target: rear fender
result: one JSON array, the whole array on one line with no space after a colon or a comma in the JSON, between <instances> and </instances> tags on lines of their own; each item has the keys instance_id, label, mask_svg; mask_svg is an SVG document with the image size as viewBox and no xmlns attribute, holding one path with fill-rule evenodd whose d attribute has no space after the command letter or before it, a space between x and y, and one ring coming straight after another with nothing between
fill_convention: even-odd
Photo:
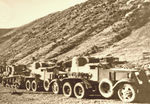
<instances>
[{"instance_id":1,"label":"rear fender","mask_svg":"<svg viewBox=\"0 0 150 104\"><path fill-rule=\"evenodd\" d=\"M51 85L55 82L59 83L60 86L62 86L62 81L61 81L58 79L55 79L51 80L49 85L51 88Z\"/></svg>"}]
</instances>

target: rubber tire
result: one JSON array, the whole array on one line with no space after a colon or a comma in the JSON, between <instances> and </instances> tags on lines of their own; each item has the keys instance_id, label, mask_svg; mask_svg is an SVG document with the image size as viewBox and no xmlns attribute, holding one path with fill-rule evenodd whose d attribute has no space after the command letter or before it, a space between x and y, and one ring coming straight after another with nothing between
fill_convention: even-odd
<instances>
[{"instance_id":1,"label":"rubber tire","mask_svg":"<svg viewBox=\"0 0 150 104\"><path fill-rule=\"evenodd\" d=\"M2 77L0 77L0 83L2 83Z\"/></svg>"},{"instance_id":2,"label":"rubber tire","mask_svg":"<svg viewBox=\"0 0 150 104\"><path fill-rule=\"evenodd\" d=\"M79 82L75 84L74 89L74 94L76 98L81 99L86 97L87 95L87 91L83 83ZM81 91L82 89L82 94L80 96L79 93L77 91L78 89L76 88L80 88Z\"/></svg>"},{"instance_id":3,"label":"rubber tire","mask_svg":"<svg viewBox=\"0 0 150 104\"><path fill-rule=\"evenodd\" d=\"M59 90L61 90L60 87L59 83L55 81L54 83L53 81L51 88L53 93L56 94L60 94L61 91ZM55 86L54 87L54 85L55 85ZM54 89L55 88L57 89Z\"/></svg>"},{"instance_id":4,"label":"rubber tire","mask_svg":"<svg viewBox=\"0 0 150 104\"><path fill-rule=\"evenodd\" d=\"M72 86L69 82L65 82L63 86L63 95L68 98L68 97L72 97L73 95L73 91ZM69 93L66 92L67 89L68 91L68 89L65 88L69 88L69 89Z\"/></svg>"},{"instance_id":5,"label":"rubber tire","mask_svg":"<svg viewBox=\"0 0 150 104\"><path fill-rule=\"evenodd\" d=\"M15 85L14 83L15 88L20 89L21 87L17 82Z\"/></svg>"},{"instance_id":6,"label":"rubber tire","mask_svg":"<svg viewBox=\"0 0 150 104\"><path fill-rule=\"evenodd\" d=\"M2 80L2 83L3 87L6 87L6 82Z\"/></svg>"},{"instance_id":7,"label":"rubber tire","mask_svg":"<svg viewBox=\"0 0 150 104\"><path fill-rule=\"evenodd\" d=\"M49 91L50 89L50 85L49 87L50 83L49 80L44 80L43 85L43 87L45 91Z\"/></svg>"},{"instance_id":8,"label":"rubber tire","mask_svg":"<svg viewBox=\"0 0 150 104\"><path fill-rule=\"evenodd\" d=\"M102 82L99 83L99 91L101 95L105 98L111 98L114 94L114 92L112 88L113 87L113 83L108 79L104 79L100 81ZM107 88L108 85L109 86L108 91L107 91L106 87ZM106 91L105 90L106 88Z\"/></svg>"},{"instance_id":9,"label":"rubber tire","mask_svg":"<svg viewBox=\"0 0 150 104\"><path fill-rule=\"evenodd\" d=\"M36 92L38 89L38 85L36 81L34 79L31 84L31 88L33 92Z\"/></svg>"},{"instance_id":10,"label":"rubber tire","mask_svg":"<svg viewBox=\"0 0 150 104\"><path fill-rule=\"evenodd\" d=\"M118 96L120 100L126 103L130 103L136 101L137 99L137 88L133 85L129 84L125 83L127 84L124 84L121 86L120 87L118 90ZM122 96L125 96L121 94L122 90L124 89L127 88L131 90L132 96L130 99L124 99L124 97Z\"/></svg>"},{"instance_id":11,"label":"rubber tire","mask_svg":"<svg viewBox=\"0 0 150 104\"><path fill-rule=\"evenodd\" d=\"M27 80L25 84L25 87L27 91L30 91L31 89L31 84L30 80Z\"/></svg>"}]
</instances>

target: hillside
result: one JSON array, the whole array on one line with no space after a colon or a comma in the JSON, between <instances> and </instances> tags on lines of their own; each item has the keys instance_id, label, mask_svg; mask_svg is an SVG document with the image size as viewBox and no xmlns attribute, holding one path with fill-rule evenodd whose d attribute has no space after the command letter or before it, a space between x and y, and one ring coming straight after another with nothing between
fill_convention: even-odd
<instances>
[{"instance_id":1,"label":"hillside","mask_svg":"<svg viewBox=\"0 0 150 104\"><path fill-rule=\"evenodd\" d=\"M54 58L60 61L69 59L76 55L96 55L97 57L104 56L110 54L114 55L126 60L138 62L139 59L141 59L143 51L149 51L148 46L149 48L149 42L150 36L149 38L150 16L150 0L88 0L87 2L74 6L63 11L57 12L49 15L45 17L39 19L31 23L16 29L15 29L2 37L11 37L7 39L0 44L0 57L1 55L0 61L7 61L7 63L16 63L14 62L25 64L32 63L32 57L34 57L38 60L49 60Z\"/></svg>"},{"instance_id":2,"label":"hillside","mask_svg":"<svg viewBox=\"0 0 150 104\"><path fill-rule=\"evenodd\" d=\"M0 43L6 39L2 39L3 35L13 30L14 29L9 28L11 29L1 28L0 29Z\"/></svg>"},{"instance_id":3,"label":"hillside","mask_svg":"<svg viewBox=\"0 0 150 104\"><path fill-rule=\"evenodd\" d=\"M127 60L132 62L134 63L143 64L150 63L149 59L147 59L143 60L143 53L146 52L150 52L150 33L149 35L150 31L149 29L150 27L150 22L147 23L143 26L142 27L132 31L132 32L129 36L118 42L113 44L113 45L108 48L102 52L100 53L96 53L95 55L100 57L105 56L109 54L113 55L111 56L116 56L123 60Z\"/></svg>"},{"instance_id":4,"label":"hillside","mask_svg":"<svg viewBox=\"0 0 150 104\"><path fill-rule=\"evenodd\" d=\"M7 33L8 32L12 30L13 29L0 29L0 36Z\"/></svg>"}]
</instances>

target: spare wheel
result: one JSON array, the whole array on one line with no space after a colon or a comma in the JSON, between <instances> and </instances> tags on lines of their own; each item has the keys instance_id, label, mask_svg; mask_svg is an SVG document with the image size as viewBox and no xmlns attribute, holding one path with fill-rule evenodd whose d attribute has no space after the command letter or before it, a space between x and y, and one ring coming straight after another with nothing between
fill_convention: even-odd
<instances>
[{"instance_id":1,"label":"spare wheel","mask_svg":"<svg viewBox=\"0 0 150 104\"><path fill-rule=\"evenodd\" d=\"M43 85L45 91L49 91L50 87L49 88L50 83L48 79L46 80L44 80Z\"/></svg>"},{"instance_id":2,"label":"spare wheel","mask_svg":"<svg viewBox=\"0 0 150 104\"><path fill-rule=\"evenodd\" d=\"M108 79L104 79L100 81L102 82L99 83L99 91L101 95L105 98L111 98L114 94L114 92L112 88L113 88L113 83Z\"/></svg>"}]
</instances>

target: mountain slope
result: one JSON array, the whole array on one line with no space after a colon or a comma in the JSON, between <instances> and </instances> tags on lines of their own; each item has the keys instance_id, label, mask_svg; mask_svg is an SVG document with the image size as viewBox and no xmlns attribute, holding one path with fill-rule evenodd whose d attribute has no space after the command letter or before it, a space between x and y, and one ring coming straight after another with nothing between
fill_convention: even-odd
<instances>
[{"instance_id":1,"label":"mountain slope","mask_svg":"<svg viewBox=\"0 0 150 104\"><path fill-rule=\"evenodd\" d=\"M3 35L13 30L14 29L10 29L0 28L0 43L4 41L8 39L8 36L7 39L5 38L7 37L3 38Z\"/></svg>"},{"instance_id":2,"label":"mountain slope","mask_svg":"<svg viewBox=\"0 0 150 104\"><path fill-rule=\"evenodd\" d=\"M12 30L13 29L0 29L0 36L7 33L8 32Z\"/></svg>"},{"instance_id":3,"label":"mountain slope","mask_svg":"<svg viewBox=\"0 0 150 104\"><path fill-rule=\"evenodd\" d=\"M63 60L67 60L76 55L91 55L97 53L96 55L100 56L102 54L114 54L111 52L115 52L119 49L113 47L118 43L118 46L122 47L122 49L119 50L121 55L123 49L124 49L122 45L123 45L122 41L129 40L133 33L133 37L141 37L137 35L139 34L134 33L137 30L144 27L149 22L150 12L150 2L147 0L93 0L89 0L86 2L67 9L61 12L57 12L37 20L31 23L16 29L11 33L4 35L7 36L11 36L11 38L4 42L0 43L0 51L1 61L7 60L7 63L22 63L27 64L32 62L32 57L34 57L38 60L43 60L55 58L59 61ZM115 51L106 52L110 49ZM129 43L133 41L129 41L127 44L132 45ZM138 45L138 42L134 43Z\"/></svg>"},{"instance_id":4,"label":"mountain slope","mask_svg":"<svg viewBox=\"0 0 150 104\"><path fill-rule=\"evenodd\" d=\"M143 64L150 63L149 60L143 60L143 53L146 52L150 52L150 33L149 35L150 31L149 29L150 27L150 22L147 23L143 26L140 28L133 31L132 31L131 35L120 41L121 42L116 43L112 46L108 48L99 54L100 53L96 53L95 56L101 56L101 57L106 55L111 54L118 57L122 60L126 60L130 61L134 63Z\"/></svg>"}]
</instances>

